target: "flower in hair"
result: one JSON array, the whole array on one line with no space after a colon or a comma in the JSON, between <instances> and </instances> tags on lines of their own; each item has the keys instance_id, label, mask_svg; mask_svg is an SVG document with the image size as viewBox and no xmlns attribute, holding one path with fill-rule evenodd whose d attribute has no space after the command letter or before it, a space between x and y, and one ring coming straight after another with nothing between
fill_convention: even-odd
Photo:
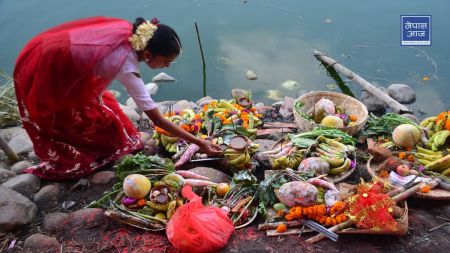
<instances>
[{"instance_id":1,"label":"flower in hair","mask_svg":"<svg viewBox=\"0 0 450 253\"><path fill-rule=\"evenodd\" d=\"M132 48L136 50L136 51L140 51L144 50L147 45L149 40L153 37L155 31L157 30L158 26L153 23L150 21L146 21L144 22L138 26L135 32L129 39L130 43L131 41Z\"/></svg>"},{"instance_id":2,"label":"flower in hair","mask_svg":"<svg viewBox=\"0 0 450 253\"><path fill-rule=\"evenodd\" d=\"M159 23L160 23L159 19L158 19L155 17L151 19L150 22L155 25L159 27Z\"/></svg>"}]
</instances>

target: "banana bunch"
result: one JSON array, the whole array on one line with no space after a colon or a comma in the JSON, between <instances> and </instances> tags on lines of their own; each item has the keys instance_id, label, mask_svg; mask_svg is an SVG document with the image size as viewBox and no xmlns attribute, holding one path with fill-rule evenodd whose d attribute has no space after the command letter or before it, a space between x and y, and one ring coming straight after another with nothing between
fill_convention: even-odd
<instances>
[{"instance_id":1,"label":"banana bunch","mask_svg":"<svg viewBox=\"0 0 450 253\"><path fill-rule=\"evenodd\" d=\"M171 153L176 153L177 151L177 147L178 137L173 137L162 134L160 134L160 139L159 137L160 142L165 149L167 151Z\"/></svg>"},{"instance_id":2,"label":"banana bunch","mask_svg":"<svg viewBox=\"0 0 450 253\"><path fill-rule=\"evenodd\" d=\"M259 147L259 144L252 143L247 147L241 151L236 150L231 148L229 148L224 151L224 155L228 160L228 164L239 169L245 169L250 163L251 158L257 151Z\"/></svg>"},{"instance_id":3,"label":"banana bunch","mask_svg":"<svg viewBox=\"0 0 450 253\"><path fill-rule=\"evenodd\" d=\"M295 169L299 166L304 156L305 151L304 149L300 149L298 150L295 146L292 151L287 154L273 159L272 162L272 166L274 170L283 170L288 168Z\"/></svg>"},{"instance_id":4,"label":"banana bunch","mask_svg":"<svg viewBox=\"0 0 450 253\"><path fill-rule=\"evenodd\" d=\"M427 147L431 148L432 151L437 151L445 144L447 139L450 135L450 130L441 130L432 135L431 137L426 144Z\"/></svg>"},{"instance_id":5,"label":"banana bunch","mask_svg":"<svg viewBox=\"0 0 450 253\"><path fill-rule=\"evenodd\" d=\"M435 151L424 148L422 147L418 146L416 147L417 151L415 154L416 159L417 158L419 163L425 166L425 170L429 170L437 172L442 174L446 176L450 176L450 154L444 155L444 152L440 151ZM447 150L447 154L449 150Z\"/></svg>"},{"instance_id":6,"label":"banana bunch","mask_svg":"<svg viewBox=\"0 0 450 253\"><path fill-rule=\"evenodd\" d=\"M336 175L346 171L350 168L351 164L351 159L347 157L347 152L354 152L355 148L352 146L346 145L336 140L327 138L323 136L317 137L318 145L315 150L316 154L317 155L324 160L329 163L330 167L329 174Z\"/></svg>"},{"instance_id":7,"label":"banana bunch","mask_svg":"<svg viewBox=\"0 0 450 253\"><path fill-rule=\"evenodd\" d=\"M448 119L450 119L450 114L446 112L444 112L440 114L441 116L437 115L439 116L428 117L426 118L420 122L420 126L424 128L428 131L428 136L431 136L445 129L445 125Z\"/></svg>"}]
</instances>

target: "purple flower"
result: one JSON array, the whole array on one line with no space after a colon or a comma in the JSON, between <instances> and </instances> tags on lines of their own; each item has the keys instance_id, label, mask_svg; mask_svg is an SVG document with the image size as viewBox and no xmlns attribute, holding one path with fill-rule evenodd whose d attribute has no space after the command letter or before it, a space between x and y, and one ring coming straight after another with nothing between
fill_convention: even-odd
<instances>
[{"instance_id":1,"label":"purple flower","mask_svg":"<svg viewBox=\"0 0 450 253\"><path fill-rule=\"evenodd\" d=\"M122 198L121 203L126 206L128 206L136 203L137 201L137 199L131 197L125 196L126 197Z\"/></svg>"},{"instance_id":2,"label":"purple flower","mask_svg":"<svg viewBox=\"0 0 450 253\"><path fill-rule=\"evenodd\" d=\"M418 167L418 171L421 172L425 170L425 169L423 165L419 165Z\"/></svg>"},{"instance_id":3,"label":"purple flower","mask_svg":"<svg viewBox=\"0 0 450 253\"><path fill-rule=\"evenodd\" d=\"M356 168L356 160L351 160L351 164L350 167L352 170L355 166Z\"/></svg>"}]
</instances>

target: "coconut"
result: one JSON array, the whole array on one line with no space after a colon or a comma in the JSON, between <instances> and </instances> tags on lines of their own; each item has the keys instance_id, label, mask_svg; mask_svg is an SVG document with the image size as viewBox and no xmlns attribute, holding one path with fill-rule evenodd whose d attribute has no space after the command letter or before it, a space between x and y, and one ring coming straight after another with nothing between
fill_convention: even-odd
<instances>
[{"instance_id":1,"label":"coconut","mask_svg":"<svg viewBox=\"0 0 450 253\"><path fill-rule=\"evenodd\" d=\"M392 134L393 142L398 146L400 146L406 148L410 148L415 147L415 145L419 142L421 133L419 129L415 126L410 124L401 124L395 128Z\"/></svg>"},{"instance_id":2,"label":"coconut","mask_svg":"<svg viewBox=\"0 0 450 253\"><path fill-rule=\"evenodd\" d=\"M151 181L146 177L142 175L138 174L131 174L124 179L123 185L123 189L126 195L126 196L138 199L144 198L149 192L151 188Z\"/></svg>"}]
</instances>

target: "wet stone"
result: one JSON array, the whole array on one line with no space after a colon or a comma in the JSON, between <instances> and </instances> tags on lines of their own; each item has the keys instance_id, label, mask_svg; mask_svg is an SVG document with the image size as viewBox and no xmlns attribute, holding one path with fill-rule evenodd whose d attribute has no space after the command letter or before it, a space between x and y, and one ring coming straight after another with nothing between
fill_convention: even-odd
<instances>
[{"instance_id":1,"label":"wet stone","mask_svg":"<svg viewBox=\"0 0 450 253\"><path fill-rule=\"evenodd\" d=\"M386 109L388 107L387 106L384 102L380 100L376 97L372 95L368 92L363 90L360 100L367 108L367 110L371 112L376 111L382 111ZM384 91L386 90L382 87L381 86L380 90Z\"/></svg>"},{"instance_id":2,"label":"wet stone","mask_svg":"<svg viewBox=\"0 0 450 253\"><path fill-rule=\"evenodd\" d=\"M414 90L409 86L405 84L391 84L387 89L387 91L388 95L400 103L405 104L410 104L414 102L415 102L416 98Z\"/></svg>"},{"instance_id":3,"label":"wet stone","mask_svg":"<svg viewBox=\"0 0 450 253\"><path fill-rule=\"evenodd\" d=\"M17 174L22 174L24 170L30 167L34 166L31 162L27 161L21 161L16 163L11 167L11 171L12 171Z\"/></svg>"},{"instance_id":4,"label":"wet stone","mask_svg":"<svg viewBox=\"0 0 450 253\"><path fill-rule=\"evenodd\" d=\"M51 237L41 234L33 234L26 239L24 243L24 252L41 252L56 253L61 251L61 246L60 244L55 238Z\"/></svg>"},{"instance_id":5,"label":"wet stone","mask_svg":"<svg viewBox=\"0 0 450 253\"><path fill-rule=\"evenodd\" d=\"M17 176L10 179L1 185L4 187L6 187L16 191L22 194L27 197L30 197L39 189L40 185L40 179L36 176L32 174L22 174Z\"/></svg>"}]
</instances>

